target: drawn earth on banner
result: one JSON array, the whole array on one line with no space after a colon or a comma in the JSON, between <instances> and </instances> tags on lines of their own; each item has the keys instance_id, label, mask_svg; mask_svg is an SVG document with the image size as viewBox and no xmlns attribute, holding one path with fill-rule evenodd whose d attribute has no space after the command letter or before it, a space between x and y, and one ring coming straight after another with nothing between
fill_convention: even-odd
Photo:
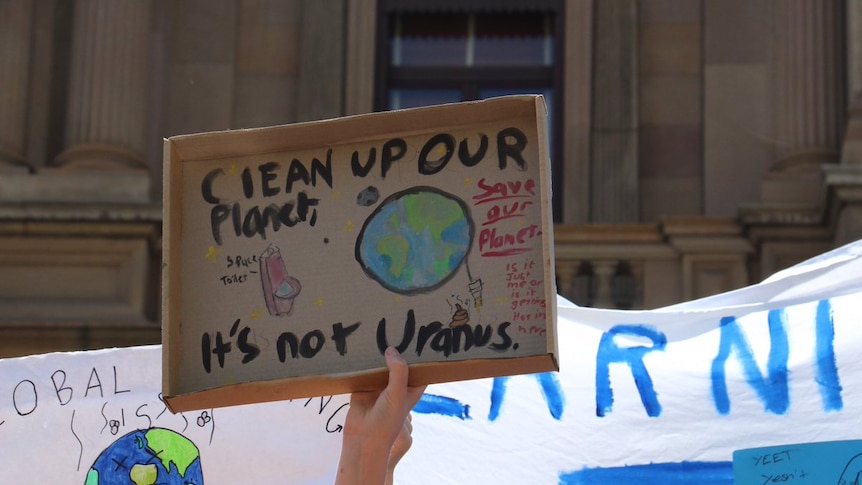
<instances>
[{"instance_id":1,"label":"drawn earth on banner","mask_svg":"<svg viewBox=\"0 0 862 485\"><path fill-rule=\"evenodd\" d=\"M414 420L414 445L397 470L398 483L423 484L461 482L592 484L596 483L733 484L733 451L745 448L843 440L841 456L855 457L862 407L862 367L855 355L862 339L862 281L862 244L855 243L782 273L759 285L707 299L654 311L632 312L585 309L563 302L559 306L561 372L431 385L417 407ZM260 483L331 484L340 444L340 431L348 405L346 396L296 400L171 415L159 400L160 348L144 347L0 360L0 443L5 451L0 461L6 481L21 483L91 484L120 483ZM809 462L776 452L755 464L765 483L815 483ZM842 470L826 470L841 477Z\"/></svg>"}]
</instances>

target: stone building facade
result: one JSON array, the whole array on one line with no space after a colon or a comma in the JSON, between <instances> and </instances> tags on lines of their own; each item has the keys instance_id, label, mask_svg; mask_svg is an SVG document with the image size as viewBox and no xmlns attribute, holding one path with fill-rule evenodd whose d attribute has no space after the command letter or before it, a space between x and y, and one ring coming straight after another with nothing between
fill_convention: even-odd
<instances>
[{"instance_id":1,"label":"stone building facade","mask_svg":"<svg viewBox=\"0 0 862 485\"><path fill-rule=\"evenodd\" d=\"M792 264L862 236L862 3L835 0L267 0L0 0L0 357L51 351L156 343L160 340L161 190L162 138L180 134L285 124L399 107L403 96L427 91L466 98L534 90L548 95L553 128L557 282L560 293L582 305L625 308L654 308L752 284ZM458 66L401 56L428 39L463 40L472 50ZM541 60L517 60L526 39L536 40Z\"/></svg>"}]
</instances>

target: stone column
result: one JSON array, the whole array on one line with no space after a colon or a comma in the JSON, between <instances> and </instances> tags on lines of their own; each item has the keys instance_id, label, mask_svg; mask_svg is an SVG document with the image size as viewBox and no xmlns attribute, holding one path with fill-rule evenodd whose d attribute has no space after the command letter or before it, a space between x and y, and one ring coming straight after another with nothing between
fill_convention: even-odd
<instances>
[{"instance_id":1,"label":"stone column","mask_svg":"<svg viewBox=\"0 0 862 485\"><path fill-rule=\"evenodd\" d=\"M824 166L826 184L835 200L834 206L841 208L836 216L834 243L839 246L862 238L862 1L848 1L846 5L847 32L846 57L848 74L847 79L847 113L848 119L841 154L841 165Z\"/></svg>"},{"instance_id":2,"label":"stone column","mask_svg":"<svg viewBox=\"0 0 862 485\"><path fill-rule=\"evenodd\" d=\"M618 262L614 260L598 260L592 262L597 285L595 302L592 306L596 308L617 308L612 297L612 280Z\"/></svg>"},{"instance_id":3,"label":"stone column","mask_svg":"<svg viewBox=\"0 0 862 485\"><path fill-rule=\"evenodd\" d=\"M847 79L848 83L847 89L848 97L847 110L848 120L843 143L841 161L845 164L862 165L862 2L852 1L846 3L847 16L847 29L846 58L848 73Z\"/></svg>"},{"instance_id":4,"label":"stone column","mask_svg":"<svg viewBox=\"0 0 862 485\"><path fill-rule=\"evenodd\" d=\"M639 221L638 165L637 54L637 4L635 0L602 0L595 2L595 28L593 78L591 166L590 222L618 223Z\"/></svg>"},{"instance_id":5,"label":"stone column","mask_svg":"<svg viewBox=\"0 0 862 485\"><path fill-rule=\"evenodd\" d=\"M373 112L375 42L376 28L377 0L351 0L346 3L346 43L344 49L345 62L344 101L344 114L351 115Z\"/></svg>"},{"instance_id":6,"label":"stone column","mask_svg":"<svg viewBox=\"0 0 862 485\"><path fill-rule=\"evenodd\" d=\"M151 5L149 1L127 0L75 0L75 6L65 141L65 150L54 160L58 167L103 170L146 170L147 166L144 160L146 116L148 30Z\"/></svg>"},{"instance_id":7,"label":"stone column","mask_svg":"<svg viewBox=\"0 0 862 485\"><path fill-rule=\"evenodd\" d=\"M304 0L302 4L302 45L301 64L299 74L299 95L297 101L297 121L317 120L342 116L344 86L345 14L346 4L339 0Z\"/></svg>"},{"instance_id":8,"label":"stone column","mask_svg":"<svg viewBox=\"0 0 862 485\"><path fill-rule=\"evenodd\" d=\"M31 41L34 0L0 0L0 171L25 171L29 165L25 153L28 101L28 88L30 76Z\"/></svg>"},{"instance_id":9,"label":"stone column","mask_svg":"<svg viewBox=\"0 0 862 485\"><path fill-rule=\"evenodd\" d=\"M844 127L844 67L845 61L841 56L845 29L843 1L837 0L781 0L773 3L775 19L774 96L776 128L776 162L765 179L763 197L765 202L817 203L821 194L820 177L822 164L838 162L840 142Z\"/></svg>"},{"instance_id":10,"label":"stone column","mask_svg":"<svg viewBox=\"0 0 862 485\"><path fill-rule=\"evenodd\" d=\"M558 293L569 299L575 300L574 295L574 283L575 271L577 268L577 263L566 261L557 260L555 266L556 281Z\"/></svg>"}]
</instances>

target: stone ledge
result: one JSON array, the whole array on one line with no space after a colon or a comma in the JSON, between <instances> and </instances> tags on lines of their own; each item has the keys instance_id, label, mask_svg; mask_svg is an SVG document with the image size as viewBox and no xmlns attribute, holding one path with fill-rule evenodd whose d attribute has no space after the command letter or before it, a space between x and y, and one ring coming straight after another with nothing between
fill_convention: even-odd
<instances>
[{"instance_id":1,"label":"stone ledge","mask_svg":"<svg viewBox=\"0 0 862 485\"><path fill-rule=\"evenodd\" d=\"M122 222L162 222L162 207L160 203L135 204L117 204L79 203L75 204L52 202L27 202L13 203L0 201L0 221L89 221Z\"/></svg>"},{"instance_id":2,"label":"stone ledge","mask_svg":"<svg viewBox=\"0 0 862 485\"><path fill-rule=\"evenodd\" d=\"M744 225L767 224L800 225L820 225L824 223L823 211L822 208L805 204L791 204L741 204L739 208L740 219Z\"/></svg>"},{"instance_id":3,"label":"stone ledge","mask_svg":"<svg viewBox=\"0 0 862 485\"><path fill-rule=\"evenodd\" d=\"M95 326L82 323L71 324L36 326L10 326L0 325L0 358L5 358L54 352L71 351L157 344L161 342L160 327L156 322L145 325L122 325L117 323L113 326Z\"/></svg>"},{"instance_id":4,"label":"stone ledge","mask_svg":"<svg viewBox=\"0 0 862 485\"><path fill-rule=\"evenodd\" d=\"M822 167L825 178L826 186L832 186L841 185L862 186L862 165L829 164Z\"/></svg>"},{"instance_id":5,"label":"stone ledge","mask_svg":"<svg viewBox=\"0 0 862 485\"><path fill-rule=\"evenodd\" d=\"M151 183L149 173L143 171L125 172L111 172L79 171L55 169L45 169L33 174L25 173L4 173L0 180L0 203L30 203L34 202L61 203L151 203Z\"/></svg>"}]
</instances>

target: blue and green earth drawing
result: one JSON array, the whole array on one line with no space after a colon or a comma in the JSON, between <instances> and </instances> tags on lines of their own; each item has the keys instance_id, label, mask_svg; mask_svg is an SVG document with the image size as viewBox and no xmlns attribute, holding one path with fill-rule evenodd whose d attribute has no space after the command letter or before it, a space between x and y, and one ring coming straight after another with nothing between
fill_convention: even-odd
<instances>
[{"instance_id":1,"label":"blue and green earth drawing","mask_svg":"<svg viewBox=\"0 0 862 485\"><path fill-rule=\"evenodd\" d=\"M100 454L88 472L85 485L203 485L203 479L199 451L195 444L183 436L171 430L159 428L152 428L145 430L138 430L127 434L118 439Z\"/></svg>"},{"instance_id":2,"label":"blue and green earth drawing","mask_svg":"<svg viewBox=\"0 0 862 485\"><path fill-rule=\"evenodd\" d=\"M467 206L462 200L432 187L416 187L395 194L383 201L366 221L357 239L356 248L356 257L367 275L391 291L401 294L412 294L431 291L443 285L453 276L468 254L473 240L474 228Z\"/></svg>"}]
</instances>

